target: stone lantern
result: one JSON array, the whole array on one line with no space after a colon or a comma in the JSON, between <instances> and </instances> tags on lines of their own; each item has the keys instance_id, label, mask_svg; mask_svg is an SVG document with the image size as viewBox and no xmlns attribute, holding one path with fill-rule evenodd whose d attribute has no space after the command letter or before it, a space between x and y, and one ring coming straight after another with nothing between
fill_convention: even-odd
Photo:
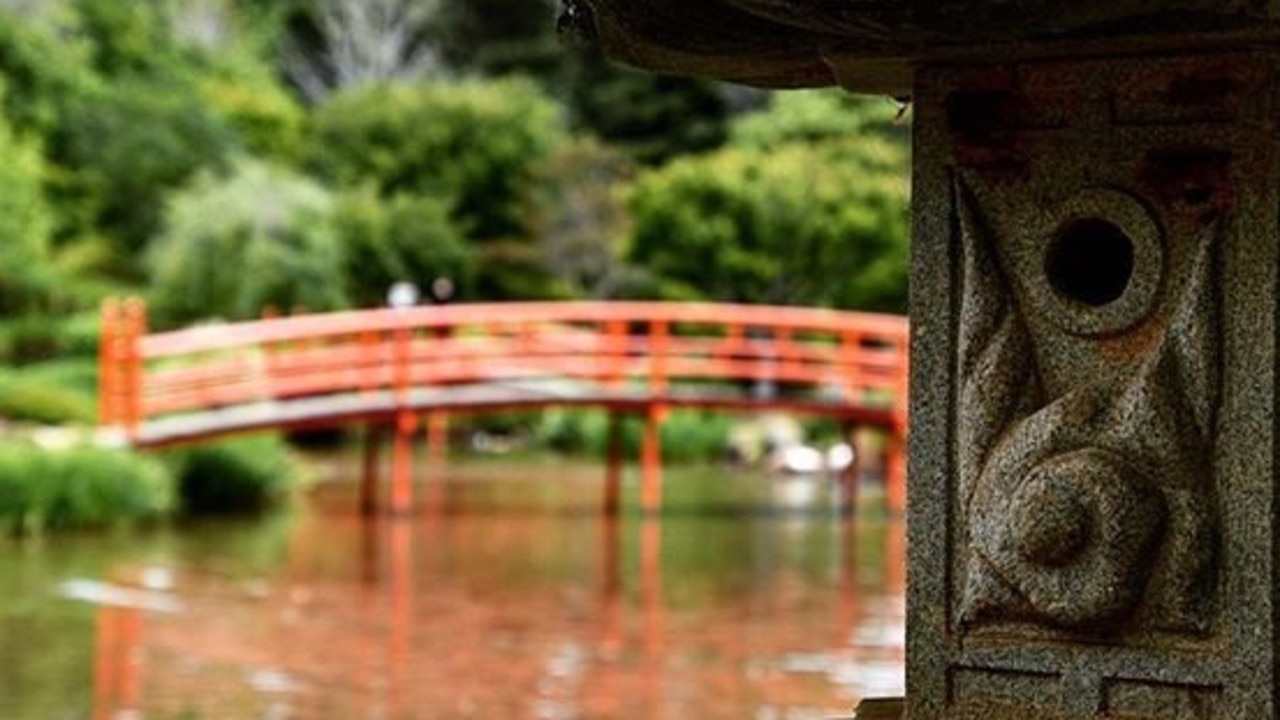
<instances>
[{"instance_id":1,"label":"stone lantern","mask_svg":"<svg viewBox=\"0 0 1280 720\"><path fill-rule=\"evenodd\" d=\"M1280 3L1254 0L575 0L565 15L614 57L644 67L772 87L832 86L911 99L915 125L908 611L906 716L914 720L970 718L1272 718L1280 716L1277 598L1276 342L1280 260Z\"/></svg>"}]
</instances>

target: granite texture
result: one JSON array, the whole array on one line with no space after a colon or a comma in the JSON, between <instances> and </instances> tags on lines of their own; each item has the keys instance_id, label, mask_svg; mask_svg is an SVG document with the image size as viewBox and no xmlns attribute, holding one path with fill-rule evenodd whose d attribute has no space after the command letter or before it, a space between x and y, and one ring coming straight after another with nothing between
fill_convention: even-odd
<instances>
[{"instance_id":1,"label":"granite texture","mask_svg":"<svg viewBox=\"0 0 1280 720\"><path fill-rule=\"evenodd\" d=\"M1044 61L924 69L917 84L911 461L909 490L908 715L913 720L968 718L1234 718L1275 716L1273 538L1273 425L1277 236L1276 58L1267 52Z\"/></svg>"}]
</instances>

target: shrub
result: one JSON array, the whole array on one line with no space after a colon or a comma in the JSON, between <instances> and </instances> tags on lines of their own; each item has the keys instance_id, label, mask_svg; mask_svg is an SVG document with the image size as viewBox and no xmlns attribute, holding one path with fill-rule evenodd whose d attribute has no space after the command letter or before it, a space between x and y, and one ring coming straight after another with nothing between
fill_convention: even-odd
<instances>
[{"instance_id":1,"label":"shrub","mask_svg":"<svg viewBox=\"0 0 1280 720\"><path fill-rule=\"evenodd\" d=\"M33 532L110 526L118 523L162 518L173 507L172 480L163 465L156 460L129 452L83 447L57 451L49 451L13 441L2 441L0 445L0 524L12 532Z\"/></svg>"},{"instance_id":2,"label":"shrub","mask_svg":"<svg viewBox=\"0 0 1280 720\"><path fill-rule=\"evenodd\" d=\"M899 119L900 104L888 98L858 96L836 89L772 93L768 108L741 117L732 124L730 135L732 144L737 147L764 150L795 142L813 143L871 136L879 140L889 140L905 149L910 141L909 125Z\"/></svg>"},{"instance_id":3,"label":"shrub","mask_svg":"<svg viewBox=\"0 0 1280 720\"><path fill-rule=\"evenodd\" d=\"M789 143L767 150L727 149L708 156L681 159L640 178L630 199L634 216L630 260L654 273L665 296L697 296L724 301L814 305L902 311L906 298L908 175L905 149L872 136L814 144Z\"/></svg>"},{"instance_id":4,"label":"shrub","mask_svg":"<svg viewBox=\"0 0 1280 720\"><path fill-rule=\"evenodd\" d=\"M53 284L53 269L49 252L49 243L52 218L44 199L42 187L44 168L43 161L36 147L16 136L8 124L0 117L0 316L31 311L39 308L47 298Z\"/></svg>"},{"instance_id":5,"label":"shrub","mask_svg":"<svg viewBox=\"0 0 1280 720\"><path fill-rule=\"evenodd\" d=\"M528 81L513 80L489 82L428 83L364 86L332 96L314 114L307 152L309 166L322 177L336 185L353 186L373 182L384 196L402 193L452 198L456 217L475 238L492 239L518 235L522 229L521 199L527 188L535 165L566 135L558 106Z\"/></svg>"},{"instance_id":6,"label":"shrub","mask_svg":"<svg viewBox=\"0 0 1280 720\"><path fill-rule=\"evenodd\" d=\"M277 505L285 500L291 488L298 484L302 475L300 464L283 440L273 435L263 435L189 447L175 452L172 456L176 477L181 510L190 515L258 514Z\"/></svg>"},{"instance_id":7,"label":"shrub","mask_svg":"<svg viewBox=\"0 0 1280 720\"><path fill-rule=\"evenodd\" d=\"M369 307L384 304L387 290L395 281L410 280L425 286L438 277L450 277L461 297L469 294L475 264L474 251L466 244L463 232L450 217L450 205L439 198L402 194L383 200L370 185L342 195L334 214L334 221L342 241L348 294L357 306Z\"/></svg>"},{"instance_id":8,"label":"shrub","mask_svg":"<svg viewBox=\"0 0 1280 720\"><path fill-rule=\"evenodd\" d=\"M81 237L103 231L116 242L120 251L131 252L141 248L159 226L166 193L182 185L202 169L223 167L236 140L231 129L202 102L192 81L177 77L127 77L116 78L76 97L69 106L53 143L53 154L65 172L59 176L59 196L91 225L68 230Z\"/></svg>"},{"instance_id":9,"label":"shrub","mask_svg":"<svg viewBox=\"0 0 1280 720\"><path fill-rule=\"evenodd\" d=\"M263 72L245 70L214 75L199 80L200 97L236 132L241 148L250 154L287 160L296 158L302 142L304 111L287 92Z\"/></svg>"},{"instance_id":10,"label":"shrub","mask_svg":"<svg viewBox=\"0 0 1280 720\"><path fill-rule=\"evenodd\" d=\"M100 330L98 314L94 312L85 312L57 318L37 314L19 316L9 320L0 320L0 363L22 365L70 356L93 357L97 355Z\"/></svg>"},{"instance_id":11,"label":"shrub","mask_svg":"<svg viewBox=\"0 0 1280 720\"><path fill-rule=\"evenodd\" d=\"M72 23L64 11L54 11L51 17L37 19L12 7L0 8L0 75L4 78L7 89L3 101L4 115L20 130L45 137L56 127L65 108L77 95L96 83L97 79L91 67L91 44L67 29ZM46 10L55 3L41 1L39 7Z\"/></svg>"},{"instance_id":12,"label":"shrub","mask_svg":"<svg viewBox=\"0 0 1280 720\"><path fill-rule=\"evenodd\" d=\"M628 217L623 189L633 176L632 167L618 151L590 139L564 144L536 169L537 180L526 201L528 227L537 244L542 265L576 297L614 297L630 284L635 273L622 262Z\"/></svg>"},{"instance_id":13,"label":"shrub","mask_svg":"<svg viewBox=\"0 0 1280 720\"><path fill-rule=\"evenodd\" d=\"M331 310L348 306L343 274L343 249L332 219L333 201L329 191L301 176L252 161L242 161L229 176L203 175L190 187L175 195L166 209L163 233L148 247L147 262L152 284L154 316L162 323L182 323L215 316L233 320L257 317L267 305L288 308L300 305L313 310Z\"/></svg>"}]
</instances>

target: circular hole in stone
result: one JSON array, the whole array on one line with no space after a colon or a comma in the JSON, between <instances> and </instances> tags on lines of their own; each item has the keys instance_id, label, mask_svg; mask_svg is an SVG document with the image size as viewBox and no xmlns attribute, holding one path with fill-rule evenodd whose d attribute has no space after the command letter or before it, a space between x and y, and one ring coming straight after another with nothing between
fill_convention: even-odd
<instances>
[{"instance_id":1,"label":"circular hole in stone","mask_svg":"<svg viewBox=\"0 0 1280 720\"><path fill-rule=\"evenodd\" d=\"M1074 221L1064 227L1050 244L1045 261L1045 273L1053 289L1067 298L1095 307L1105 306L1119 299L1124 293L1132 278L1134 267L1134 243L1116 224L1101 219L1091 218Z\"/></svg>"}]
</instances>

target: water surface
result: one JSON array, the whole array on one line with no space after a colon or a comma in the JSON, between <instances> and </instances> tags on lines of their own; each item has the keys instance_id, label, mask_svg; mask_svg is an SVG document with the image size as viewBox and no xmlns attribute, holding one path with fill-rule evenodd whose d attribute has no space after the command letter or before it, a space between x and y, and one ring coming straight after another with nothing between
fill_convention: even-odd
<instances>
[{"instance_id":1,"label":"water surface","mask_svg":"<svg viewBox=\"0 0 1280 720\"><path fill-rule=\"evenodd\" d=\"M431 477L431 508L406 519L365 523L354 511L353 482L324 482L289 514L260 521L203 524L190 528L0 543L0 719L41 720L68 718L250 719L455 718L782 720L847 714L862 696L902 693L903 529L871 498L851 521L834 512L827 482L783 481L712 468L667 471L665 516L648 520L631 511L613 522L598 516L602 471L596 466L549 461L453 463Z\"/></svg>"}]
</instances>

